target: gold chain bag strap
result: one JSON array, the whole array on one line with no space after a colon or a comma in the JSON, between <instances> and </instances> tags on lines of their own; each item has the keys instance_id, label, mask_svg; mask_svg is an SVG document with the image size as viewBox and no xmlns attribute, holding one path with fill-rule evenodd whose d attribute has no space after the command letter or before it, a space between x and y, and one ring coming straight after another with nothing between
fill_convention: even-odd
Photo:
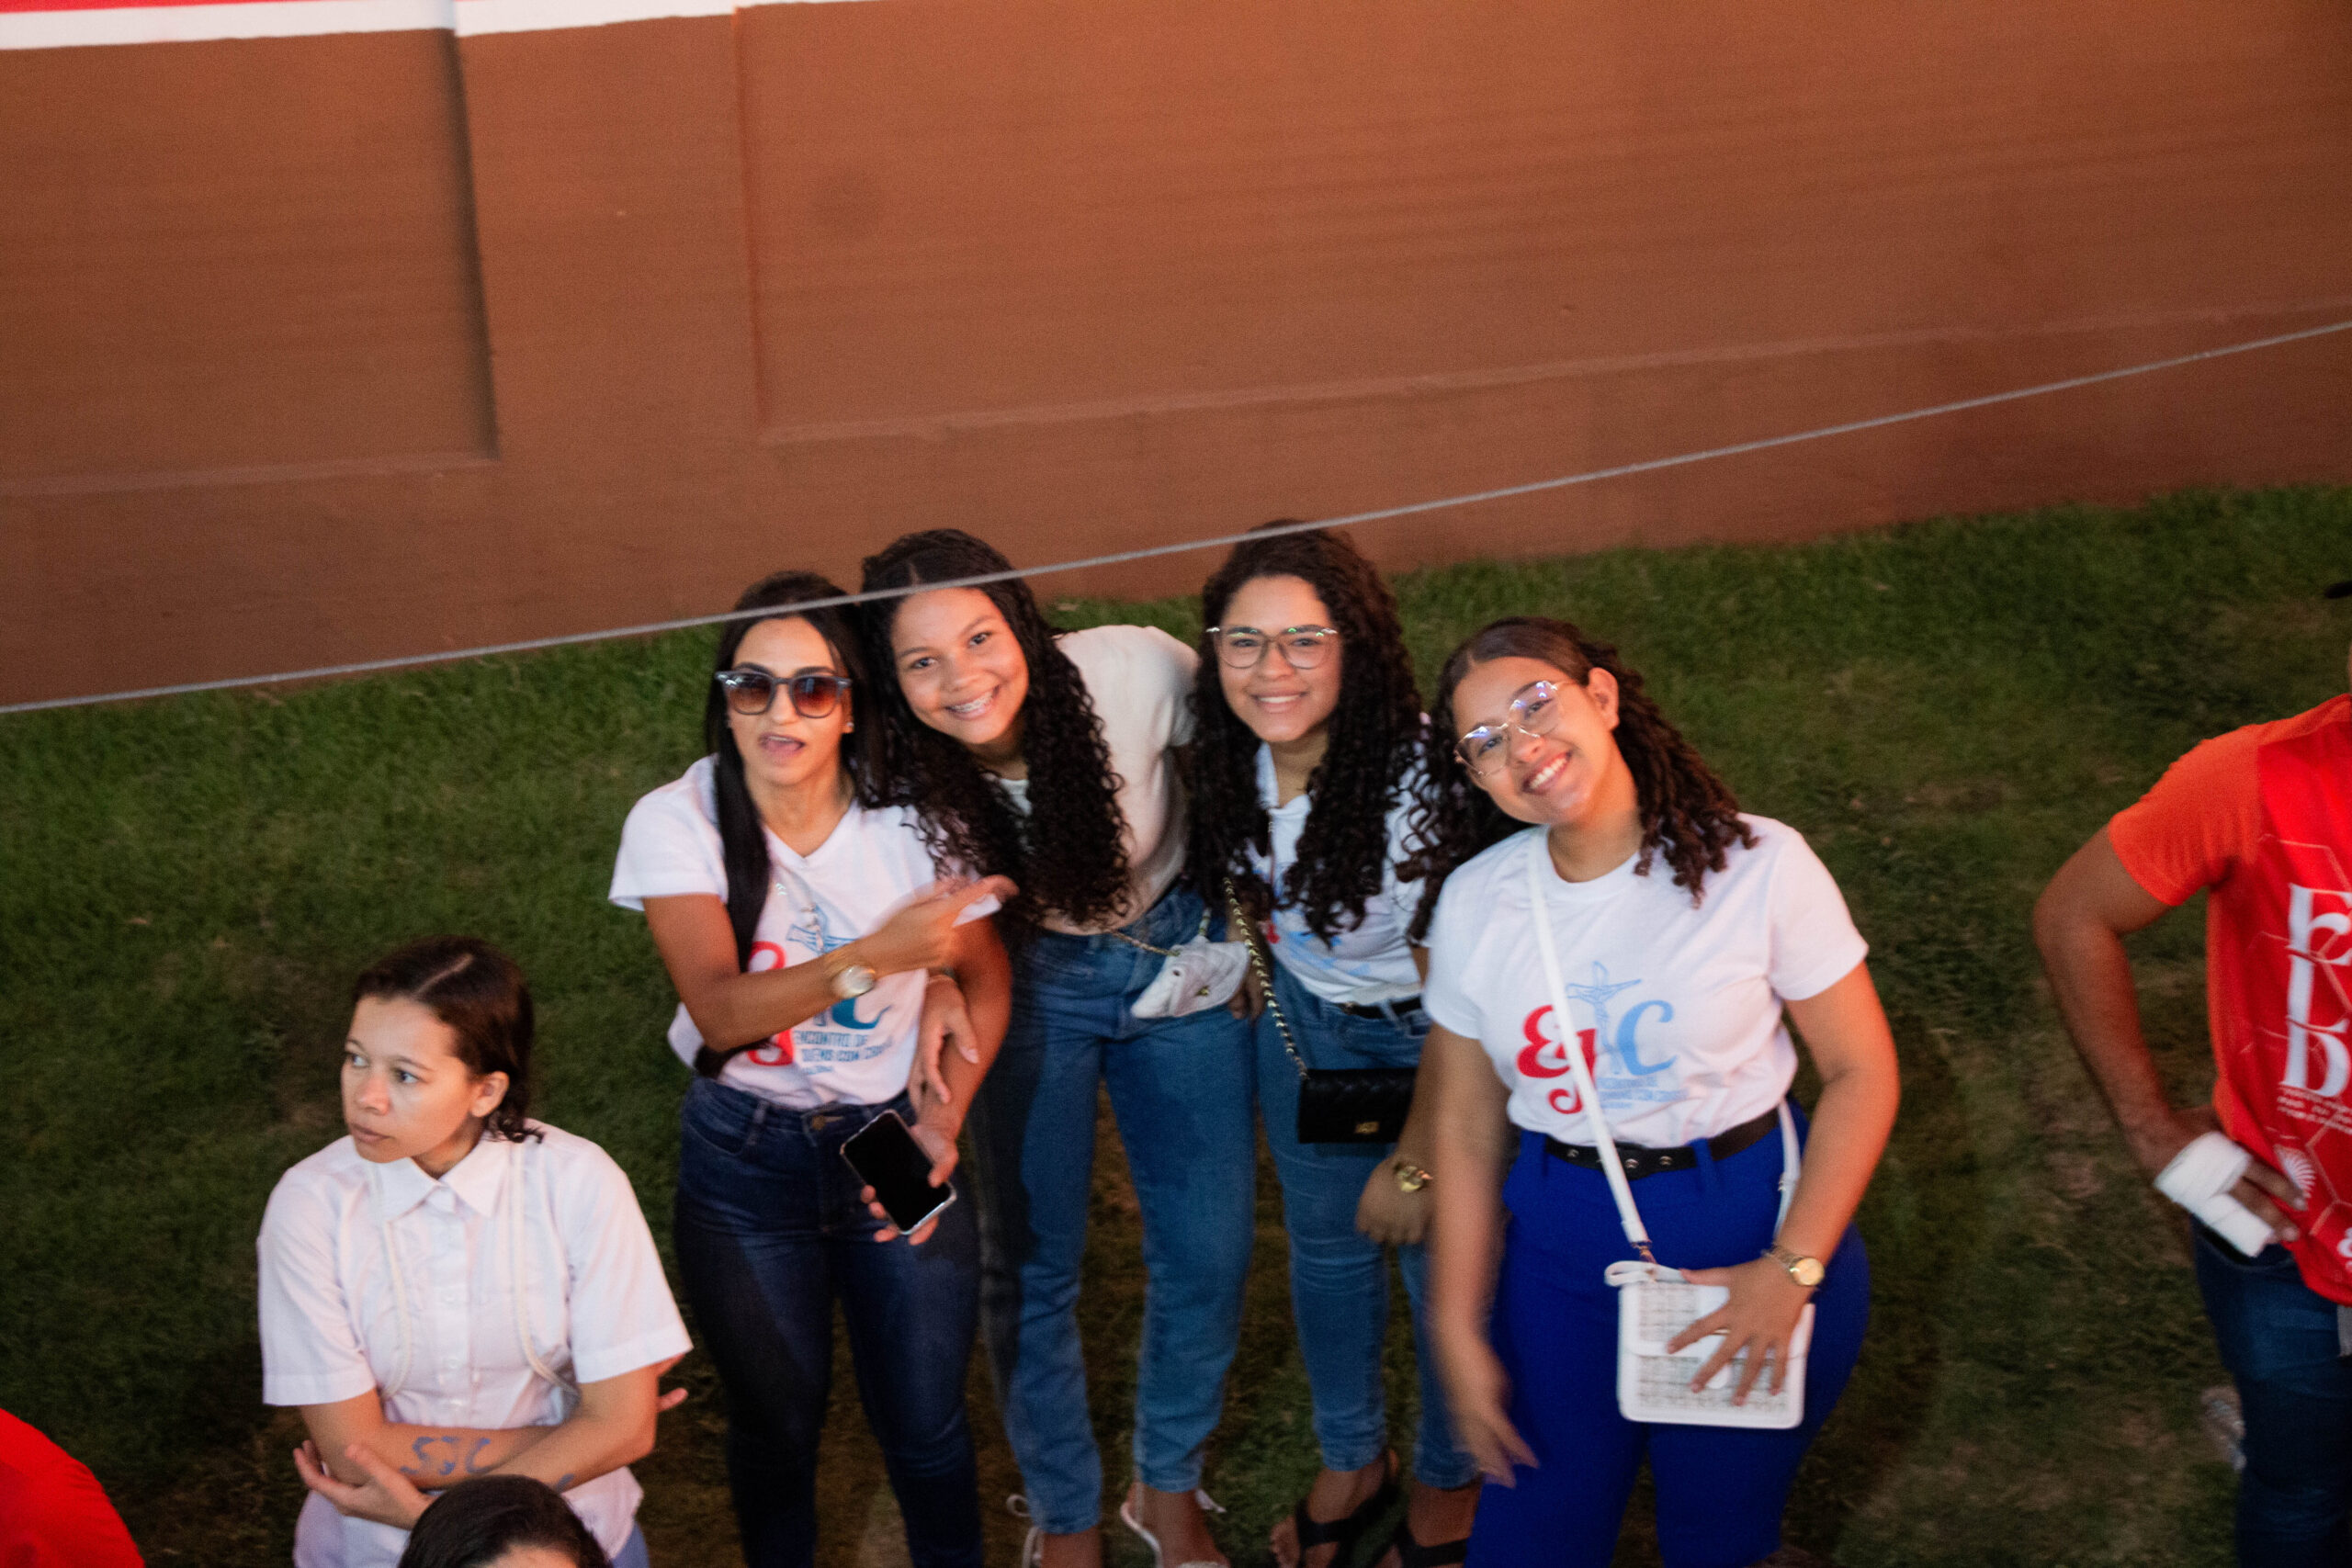
<instances>
[{"instance_id":1,"label":"gold chain bag strap","mask_svg":"<svg viewBox=\"0 0 2352 1568\"><path fill-rule=\"evenodd\" d=\"M1233 883L1228 876L1225 888L1232 927L1245 933L1250 961L1286 1054L1296 1066L1300 1081L1295 1135L1298 1143L1393 1145L1399 1137L1410 1109L1416 1077L1415 1068L1315 1069L1299 1051L1276 997L1273 976L1257 931L1242 912Z\"/></svg>"},{"instance_id":2,"label":"gold chain bag strap","mask_svg":"<svg viewBox=\"0 0 2352 1568\"><path fill-rule=\"evenodd\" d=\"M1108 934L1135 948L1159 955L1164 961L1154 979L1129 1006L1134 1017L1151 1019L1181 1017L1226 1005L1239 988L1249 967L1242 943L1208 941L1209 915L1204 904L1198 932L1192 938L1171 948L1160 947L1118 930Z\"/></svg>"}]
</instances>

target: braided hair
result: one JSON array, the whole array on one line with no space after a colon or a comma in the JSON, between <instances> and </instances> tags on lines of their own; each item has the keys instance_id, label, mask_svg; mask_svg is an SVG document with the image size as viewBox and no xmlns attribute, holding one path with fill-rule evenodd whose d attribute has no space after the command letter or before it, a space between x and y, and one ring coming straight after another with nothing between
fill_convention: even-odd
<instances>
[{"instance_id":1,"label":"braided hair","mask_svg":"<svg viewBox=\"0 0 2352 1568\"><path fill-rule=\"evenodd\" d=\"M1493 622L1457 647L1442 668L1428 736L1423 796L1415 818L1419 848L1401 874L1425 878L1424 897L1411 933L1415 942L1424 939L1444 879L1476 854L1522 827L1500 810L1453 752L1458 731L1453 695L1474 666L1515 656L1548 663L1580 686L1595 668L1607 671L1617 681L1619 722L1613 737L1635 784L1642 836L1635 873L1645 874L1660 853L1673 869L1673 885L1689 889L1694 905L1702 900L1705 874L1723 870L1732 843L1752 848L1755 835L1739 818L1736 796L1645 694L1641 675L1623 664L1614 646L1590 637L1570 623L1542 617L1509 617Z\"/></svg>"},{"instance_id":2,"label":"braided hair","mask_svg":"<svg viewBox=\"0 0 2352 1568\"><path fill-rule=\"evenodd\" d=\"M771 865L763 822L745 781L744 761L732 733L725 692L714 679L707 693L703 726L705 747L713 759L714 792L728 891L726 902L740 965L747 966L770 886ZM842 605L799 611L791 607L814 600L842 596L842 590L822 576L804 570L775 573L748 587L733 607L739 611L775 607L778 614L724 623L715 651L714 674L732 669L746 634L762 621L801 616L824 638L842 674L850 679L853 704L876 702L855 623ZM840 755L858 805L879 807L877 723L844 735ZM788 703L787 694L778 689L772 700Z\"/></svg>"},{"instance_id":3,"label":"braided hair","mask_svg":"<svg viewBox=\"0 0 2352 1568\"><path fill-rule=\"evenodd\" d=\"M1249 850L1271 856L1271 822L1256 783L1259 739L1225 699L1214 650L1204 637L1194 698L1198 721L1191 761L1192 817L1189 863L1195 884L1212 899L1227 875L1251 919L1263 921L1276 904L1297 908L1314 935L1327 942L1362 920L1366 902L1383 886L1388 854L1387 818L1395 794L1419 755L1422 725L1419 696L1393 594L1372 563L1341 535L1318 530L1245 542L1237 547L1202 589L1203 626L1219 626L1234 595L1251 580L1293 577L1313 588L1340 632L1340 685L1324 756L1306 782L1312 801L1294 863L1283 872L1280 889L1270 888L1250 866Z\"/></svg>"},{"instance_id":4,"label":"braided hair","mask_svg":"<svg viewBox=\"0 0 2352 1568\"><path fill-rule=\"evenodd\" d=\"M1118 912L1128 888L1129 866L1109 746L1083 680L1023 581L1009 579L978 586L1003 617L1027 662L1028 686L1020 717L1030 811L1025 822L999 783L961 743L917 718L894 675L892 632L903 598L869 604L863 619L871 664L884 674L877 702L891 800L915 808L924 840L937 862L1012 877L1020 891L1005 907L1014 932L1035 925L1049 911L1080 927L1092 925ZM909 589L1012 569L996 548L960 530L936 529L906 535L863 562L863 591Z\"/></svg>"}]
</instances>

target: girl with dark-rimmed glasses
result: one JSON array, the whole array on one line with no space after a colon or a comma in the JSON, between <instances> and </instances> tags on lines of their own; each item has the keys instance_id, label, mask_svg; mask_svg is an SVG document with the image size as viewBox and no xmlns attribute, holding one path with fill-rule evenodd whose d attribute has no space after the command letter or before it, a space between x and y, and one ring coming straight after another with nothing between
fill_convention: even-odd
<instances>
[{"instance_id":1,"label":"girl with dark-rimmed glasses","mask_svg":"<svg viewBox=\"0 0 2352 1568\"><path fill-rule=\"evenodd\" d=\"M911 1561L921 1568L978 1568L982 1556L974 1456L962 1398L977 1316L978 1232L972 1205L956 1202L902 1243L842 1159L841 1145L884 1112L897 1112L933 1158L933 1186L949 1181L961 1122L1001 1039L1009 1005L1010 967L987 916L1012 888L1001 877L962 881L927 849L910 811L879 801L870 724L856 722L872 692L850 620L839 608L796 608L842 592L813 573L779 573L749 589L736 608L774 612L729 623L720 638L703 724L707 756L637 803L626 824L610 897L643 913L681 999L669 1043L695 1071L683 1111L674 1238L684 1289L729 1394L728 1467L746 1560L758 1568L814 1561L816 1454L830 1386L833 1301L842 1298L860 1390L901 1508ZM938 1082L910 1083L923 1025L952 1014L970 1049L946 1052Z\"/></svg>"},{"instance_id":2,"label":"girl with dark-rimmed glasses","mask_svg":"<svg viewBox=\"0 0 2352 1568\"><path fill-rule=\"evenodd\" d=\"M1424 721L1393 597L1372 564L1340 535L1311 531L1240 544L1202 590L1204 648L1193 699L1201 717L1193 756L1193 870L1204 887L1227 887L1264 933L1273 993L1256 1016L1256 1074L1266 1136L1282 1182L1295 1313L1323 1470L1270 1542L1279 1563L1320 1568L1344 1560L1396 1493L1397 1464L1388 1444L1381 1373L1388 1301L1385 1247L1395 1245L1421 1341L1422 1404L1409 1505L1384 1562L1416 1568L1456 1561L1476 1505L1478 1468L1453 1440L1420 1325L1424 1308L1429 1150L1422 1118L1408 1118L1396 1144L1300 1141L1301 1070L1413 1069L1426 1032L1419 954L1408 938L1421 887L1398 869L1408 856Z\"/></svg>"}]
</instances>

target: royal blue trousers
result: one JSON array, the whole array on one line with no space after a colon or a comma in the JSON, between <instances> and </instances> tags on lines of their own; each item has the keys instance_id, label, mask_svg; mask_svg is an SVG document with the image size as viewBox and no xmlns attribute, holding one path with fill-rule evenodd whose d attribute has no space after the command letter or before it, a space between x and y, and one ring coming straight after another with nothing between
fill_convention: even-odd
<instances>
[{"instance_id":1,"label":"royal blue trousers","mask_svg":"<svg viewBox=\"0 0 2352 1568\"><path fill-rule=\"evenodd\" d=\"M1602 1277L1607 1265L1638 1256L1625 1238L1603 1174L1547 1155L1542 1136L1526 1133L1504 1190L1510 1219L1490 1333L1512 1384L1509 1415L1540 1462L1516 1471L1514 1485L1484 1488L1468 1561L1471 1568L1605 1568L1612 1557L1627 1500L1645 1459L1655 1479L1659 1550L1667 1568L1746 1568L1779 1550L1781 1517L1799 1463L1855 1366L1868 1316L1869 1269L1860 1235L1849 1226L1816 1293L1802 1424L1786 1431L1634 1423L1619 1415L1615 1392L1618 1293ZM1781 1138L1770 1134L1729 1158L1691 1170L1657 1173L1632 1184L1658 1261L1682 1269L1722 1267L1753 1260L1773 1237L1783 1156Z\"/></svg>"}]
</instances>

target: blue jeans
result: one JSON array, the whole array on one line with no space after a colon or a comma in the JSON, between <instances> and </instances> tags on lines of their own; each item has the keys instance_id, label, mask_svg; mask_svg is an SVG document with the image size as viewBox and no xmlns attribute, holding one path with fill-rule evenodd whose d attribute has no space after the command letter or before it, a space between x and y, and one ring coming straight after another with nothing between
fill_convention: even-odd
<instances>
[{"instance_id":1,"label":"blue jeans","mask_svg":"<svg viewBox=\"0 0 2352 1568\"><path fill-rule=\"evenodd\" d=\"M814 1493L819 1442L830 1389L835 1296L842 1300L858 1391L904 1517L910 1557L919 1568L979 1568L983 1553L974 1452L964 1405L965 1382L977 1321L978 1240L973 1204L952 1203L924 1245L874 1240L881 1224L857 1198L861 1183L839 1153L842 1144L886 1107L850 1104L798 1112L697 1077L683 1105L674 1240L684 1292L728 1395L727 1465L746 1562L756 1568L803 1568L813 1562L817 1525ZM888 1107L911 1119L903 1095Z\"/></svg>"},{"instance_id":2,"label":"blue jeans","mask_svg":"<svg viewBox=\"0 0 2352 1568\"><path fill-rule=\"evenodd\" d=\"M1388 1447L1382 1365L1387 1323L1388 1280L1383 1248L1356 1229L1357 1206L1368 1180L1393 1152L1394 1145L1301 1144L1295 1139L1299 1071L1284 1051L1273 1008L1256 1021L1258 1092L1268 1142L1282 1182L1295 1320L1312 1394L1314 1425L1324 1467L1350 1472L1375 1462ZM1315 1069L1409 1068L1417 1065L1430 1021L1415 1001L1387 1018L1355 1017L1312 995L1281 963L1274 963L1275 999L1300 1053ZM1398 1247L1398 1263L1412 1306L1420 1390L1420 1416L1414 1453L1414 1473L1423 1484L1446 1490L1466 1484L1478 1474L1476 1462L1453 1439L1426 1327L1426 1253L1420 1245Z\"/></svg>"},{"instance_id":3,"label":"blue jeans","mask_svg":"<svg viewBox=\"0 0 2352 1568\"><path fill-rule=\"evenodd\" d=\"M649 1552L641 1529L633 1528L631 1534L619 1551L611 1560L611 1568L650 1568Z\"/></svg>"},{"instance_id":4,"label":"blue jeans","mask_svg":"<svg viewBox=\"0 0 2352 1568\"><path fill-rule=\"evenodd\" d=\"M2336 1305L2305 1285L2292 1255L2275 1244L2250 1261L2198 1226L2194 1251L2197 1277L2222 1360L2233 1376L2245 1413L2244 1468L2234 1515L2238 1561L2248 1568L2338 1568L2352 1561L2346 1521L2352 1514L2352 1365L2340 1355Z\"/></svg>"},{"instance_id":5,"label":"blue jeans","mask_svg":"<svg viewBox=\"0 0 2352 1568\"><path fill-rule=\"evenodd\" d=\"M1085 1530L1099 1523L1104 1479L1089 1411L1077 1310L1091 1189L1099 1081L1108 1087L1142 1217L1147 1292L1137 1379L1133 1464L1147 1485L1179 1493L1200 1484L1204 1447L1221 1412L1224 1381L1235 1351L1254 1229L1255 1153L1249 1026L1220 1008L1178 1019L1136 1020L1128 1006L1158 973L1162 958L1114 939L1039 932L1019 955L1011 1027L967 1122L981 1212L984 1327L1005 1425L1036 1522L1051 1534ZM1203 908L1196 895L1177 887L1127 931L1162 948L1195 935Z\"/></svg>"},{"instance_id":6,"label":"blue jeans","mask_svg":"<svg viewBox=\"0 0 2352 1568\"><path fill-rule=\"evenodd\" d=\"M1857 1362L1869 1312L1869 1269L1860 1235L1849 1225L1816 1293L1801 1425L1785 1431L1630 1422L1619 1413L1616 1393L1617 1292L1602 1279L1608 1263L1634 1258L1603 1174L1548 1155L1542 1137L1522 1132L1521 1151L1504 1188L1510 1220L1490 1332L1511 1382L1509 1416L1541 1463L1517 1472L1515 1488L1488 1484L1482 1494L1468 1561L1472 1568L1605 1568L1611 1561L1626 1502L1645 1456L1655 1482L1659 1552L1667 1568L1746 1568L1779 1550L1781 1519L1796 1469ZM1692 1170L1657 1173L1633 1183L1634 1195L1660 1261L1680 1268L1719 1267L1752 1261L1773 1236L1783 1155L1781 1138L1770 1134L1744 1151Z\"/></svg>"}]
</instances>

